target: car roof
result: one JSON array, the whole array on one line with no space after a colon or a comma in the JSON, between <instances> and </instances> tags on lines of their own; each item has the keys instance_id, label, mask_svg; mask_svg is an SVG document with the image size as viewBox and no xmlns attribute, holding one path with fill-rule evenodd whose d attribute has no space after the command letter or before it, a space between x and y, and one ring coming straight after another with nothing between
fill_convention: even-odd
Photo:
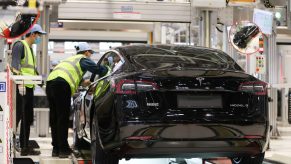
<instances>
[{"instance_id":1,"label":"car roof","mask_svg":"<svg viewBox=\"0 0 291 164\"><path fill-rule=\"evenodd\" d=\"M115 50L119 51L120 52L125 56L128 58L132 58L131 57L136 55L143 54L153 53L153 51L151 50L163 51L174 54L175 53L195 53L204 54L213 53L226 54L222 52L222 51L210 48L196 46L178 45L171 45L167 44L163 45L158 44L156 45L143 44L139 45L132 45L116 47Z\"/></svg>"},{"instance_id":2,"label":"car roof","mask_svg":"<svg viewBox=\"0 0 291 164\"><path fill-rule=\"evenodd\" d=\"M209 48L196 46L180 45L171 45L167 44L161 45L162 44L157 45L141 44L139 45L134 45L122 46L114 48L114 49L118 51L126 58L127 58L130 63L133 64L135 63L135 57L138 57L138 55L146 54L173 55L177 55L179 56L184 55L189 57L190 56L196 57L199 56L202 58L207 57L207 55L212 56L219 56L222 60L222 61L226 62L232 66L230 68L234 69L238 71L243 71L243 70L229 55L224 52L220 50Z\"/></svg>"}]
</instances>

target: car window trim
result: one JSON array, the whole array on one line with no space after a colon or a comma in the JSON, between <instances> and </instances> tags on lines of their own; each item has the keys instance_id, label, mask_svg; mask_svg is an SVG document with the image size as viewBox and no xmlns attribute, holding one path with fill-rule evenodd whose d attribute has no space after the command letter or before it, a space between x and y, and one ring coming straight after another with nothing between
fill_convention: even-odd
<instances>
[{"instance_id":1,"label":"car window trim","mask_svg":"<svg viewBox=\"0 0 291 164\"><path fill-rule=\"evenodd\" d=\"M97 64L97 65L101 65L101 63L106 56L107 55L112 52L116 54L121 58L119 59L123 59L124 62L125 60L123 57L118 51L114 50L110 50L104 53L104 54L100 59ZM96 80L97 81L92 82L90 86L89 87L89 88L94 85L98 83L99 81L103 80L108 77L110 76L117 71L116 69L113 73L113 71L109 74ZM123 64L124 66L124 63Z\"/></svg>"},{"instance_id":2,"label":"car window trim","mask_svg":"<svg viewBox=\"0 0 291 164\"><path fill-rule=\"evenodd\" d=\"M122 61L123 59L124 63L126 61L124 57L116 50L110 50L104 53L104 54L100 59L97 64L98 65L100 65L103 60L105 56L112 52L118 55ZM116 69L116 71L109 73L112 74L117 71ZM125 63L121 64L124 65L124 64Z\"/></svg>"},{"instance_id":3,"label":"car window trim","mask_svg":"<svg viewBox=\"0 0 291 164\"><path fill-rule=\"evenodd\" d=\"M121 58L119 59L125 62L125 60L123 56L116 50L110 50L107 52L112 52L116 54ZM114 73L120 69L118 69L116 70L111 72L110 75ZM124 64L125 63L122 63L122 67ZM120 67L121 69L121 66Z\"/></svg>"}]
</instances>

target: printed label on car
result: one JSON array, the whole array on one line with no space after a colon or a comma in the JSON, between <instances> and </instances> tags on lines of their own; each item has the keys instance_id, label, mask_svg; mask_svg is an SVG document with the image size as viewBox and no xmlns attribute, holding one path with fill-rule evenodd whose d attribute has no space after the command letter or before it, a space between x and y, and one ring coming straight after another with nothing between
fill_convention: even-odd
<instances>
[{"instance_id":1,"label":"printed label on car","mask_svg":"<svg viewBox=\"0 0 291 164\"><path fill-rule=\"evenodd\" d=\"M148 106L156 107L159 106L159 103L147 103L147 107Z\"/></svg>"}]
</instances>

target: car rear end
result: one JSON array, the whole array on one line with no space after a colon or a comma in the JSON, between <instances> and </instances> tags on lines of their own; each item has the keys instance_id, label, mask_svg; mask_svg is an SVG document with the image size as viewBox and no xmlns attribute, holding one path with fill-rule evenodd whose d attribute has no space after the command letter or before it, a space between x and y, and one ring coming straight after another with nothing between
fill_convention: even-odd
<instances>
[{"instance_id":1,"label":"car rear end","mask_svg":"<svg viewBox=\"0 0 291 164\"><path fill-rule=\"evenodd\" d=\"M119 121L119 127L120 133L117 140L121 141L125 144L118 151L121 156L130 157L194 157L235 156L238 154L255 155L265 151L269 130L267 106L267 84L257 79L238 70L190 67L190 65L176 65L178 66L163 68L142 70L138 71L131 75L120 78L114 79L114 91L116 99L116 105Z\"/></svg>"}]
</instances>

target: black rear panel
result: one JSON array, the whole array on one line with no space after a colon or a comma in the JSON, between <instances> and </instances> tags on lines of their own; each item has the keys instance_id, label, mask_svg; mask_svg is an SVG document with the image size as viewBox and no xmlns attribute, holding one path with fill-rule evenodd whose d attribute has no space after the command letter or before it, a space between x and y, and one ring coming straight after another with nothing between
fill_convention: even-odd
<instances>
[{"instance_id":1,"label":"black rear panel","mask_svg":"<svg viewBox=\"0 0 291 164\"><path fill-rule=\"evenodd\" d=\"M196 76L188 77L185 73L186 71L161 71L150 74L149 72L140 74L135 77L135 81L153 81L158 87L158 89L150 91L137 91L136 94L129 94L131 95L122 94L116 95L122 104L121 106L124 113L124 119L127 121L169 122L197 123L201 122L236 122L238 123L243 121L258 122L264 122L266 119L266 95L256 95L252 93L244 92L239 90L240 84L246 81L256 80L252 77L242 73L218 71L207 71L212 76ZM188 70L188 73L197 74L196 70ZM201 75L201 70L197 70ZM167 76L171 73L171 77Z\"/></svg>"}]
</instances>

